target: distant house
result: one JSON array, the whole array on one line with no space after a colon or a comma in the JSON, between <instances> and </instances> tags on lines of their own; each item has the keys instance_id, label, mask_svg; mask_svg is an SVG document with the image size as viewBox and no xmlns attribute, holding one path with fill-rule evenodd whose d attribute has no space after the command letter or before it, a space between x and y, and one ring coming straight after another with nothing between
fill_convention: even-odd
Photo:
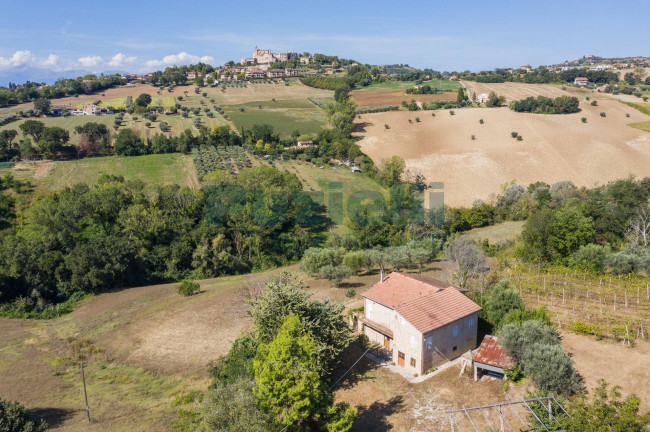
<instances>
[{"instance_id":1,"label":"distant house","mask_svg":"<svg viewBox=\"0 0 650 432\"><path fill-rule=\"evenodd\" d=\"M310 56L301 56L300 59L300 63L303 64L309 64L311 61L312 60Z\"/></svg>"},{"instance_id":2,"label":"distant house","mask_svg":"<svg viewBox=\"0 0 650 432\"><path fill-rule=\"evenodd\" d=\"M276 78L283 77L284 75L284 70L280 69L270 69L268 70L267 71L267 76L271 78Z\"/></svg>"},{"instance_id":3,"label":"distant house","mask_svg":"<svg viewBox=\"0 0 650 432\"><path fill-rule=\"evenodd\" d=\"M510 356L505 351L499 342L498 338L490 335L486 335L472 358L474 370L474 378L476 382L482 373L499 378L505 378L505 371L513 367L514 362Z\"/></svg>"},{"instance_id":4,"label":"distant house","mask_svg":"<svg viewBox=\"0 0 650 432\"><path fill-rule=\"evenodd\" d=\"M589 81L588 78L584 77L576 77L573 84L581 86L585 86L587 85Z\"/></svg>"},{"instance_id":5,"label":"distant house","mask_svg":"<svg viewBox=\"0 0 650 432\"><path fill-rule=\"evenodd\" d=\"M481 307L468 298L456 287L438 280L416 275L394 272L385 278L381 277L379 282L362 294L364 298L364 314L357 318L362 331L371 342L379 344L385 354L398 365L413 373L423 374L431 368L456 358L465 352L475 348L477 344L477 335L478 313Z\"/></svg>"},{"instance_id":6,"label":"distant house","mask_svg":"<svg viewBox=\"0 0 650 432\"><path fill-rule=\"evenodd\" d=\"M482 93L477 95L477 102L480 103L485 103L488 101L489 97L490 96L486 93Z\"/></svg>"},{"instance_id":7,"label":"distant house","mask_svg":"<svg viewBox=\"0 0 650 432\"><path fill-rule=\"evenodd\" d=\"M527 71L525 72L530 72L532 70L532 66L528 64L520 66L520 69Z\"/></svg>"},{"instance_id":8,"label":"distant house","mask_svg":"<svg viewBox=\"0 0 650 432\"><path fill-rule=\"evenodd\" d=\"M83 110L75 109L77 110L72 110L71 109L70 114L74 116L81 115L86 115L86 114Z\"/></svg>"},{"instance_id":9,"label":"distant house","mask_svg":"<svg viewBox=\"0 0 650 432\"><path fill-rule=\"evenodd\" d=\"M253 68L250 68L246 69L245 74L246 78L265 78L267 75L266 71L265 71L261 69Z\"/></svg>"},{"instance_id":10,"label":"distant house","mask_svg":"<svg viewBox=\"0 0 650 432\"><path fill-rule=\"evenodd\" d=\"M350 170L354 173L361 173L361 168L358 166L353 166L349 168L351 169Z\"/></svg>"},{"instance_id":11,"label":"distant house","mask_svg":"<svg viewBox=\"0 0 650 432\"><path fill-rule=\"evenodd\" d=\"M82 110L84 113L84 115L92 115L97 114L95 113L99 111L99 108L94 104L83 104L82 106Z\"/></svg>"},{"instance_id":12,"label":"distant house","mask_svg":"<svg viewBox=\"0 0 650 432\"><path fill-rule=\"evenodd\" d=\"M63 115L64 111L68 108L64 107L52 107L51 110L51 114L54 116L58 116Z\"/></svg>"},{"instance_id":13,"label":"distant house","mask_svg":"<svg viewBox=\"0 0 650 432\"><path fill-rule=\"evenodd\" d=\"M198 77L201 77L202 75L203 74L199 71L188 71L186 75L187 79L192 80L193 80Z\"/></svg>"},{"instance_id":14,"label":"distant house","mask_svg":"<svg viewBox=\"0 0 650 432\"><path fill-rule=\"evenodd\" d=\"M288 68L284 70L285 76L299 76L300 74L300 70L298 69L292 68Z\"/></svg>"}]
</instances>

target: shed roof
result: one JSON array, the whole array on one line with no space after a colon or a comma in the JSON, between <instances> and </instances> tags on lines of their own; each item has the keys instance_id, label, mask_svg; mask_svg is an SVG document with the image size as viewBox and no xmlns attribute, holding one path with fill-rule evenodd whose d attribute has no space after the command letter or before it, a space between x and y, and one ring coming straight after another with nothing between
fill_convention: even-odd
<instances>
[{"instance_id":1,"label":"shed roof","mask_svg":"<svg viewBox=\"0 0 650 432\"><path fill-rule=\"evenodd\" d=\"M486 335L480 345L473 357L473 361L476 362L504 369L508 369L512 367L514 362L510 356L508 355L499 342L497 337L489 335Z\"/></svg>"}]
</instances>

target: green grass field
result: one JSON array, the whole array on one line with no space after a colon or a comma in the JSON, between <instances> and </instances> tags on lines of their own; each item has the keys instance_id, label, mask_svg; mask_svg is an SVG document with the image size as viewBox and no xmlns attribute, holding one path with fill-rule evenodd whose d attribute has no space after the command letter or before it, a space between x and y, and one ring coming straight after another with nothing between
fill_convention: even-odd
<instances>
[{"instance_id":1,"label":"green grass field","mask_svg":"<svg viewBox=\"0 0 650 432\"><path fill-rule=\"evenodd\" d=\"M123 176L127 179L138 179L150 184L164 185L169 184L175 184L198 187L198 181L195 168L191 156L174 153L172 154L159 154L131 157L110 156L66 161L50 161L24 162L16 164L14 168L8 169L0 169L0 175L11 171L17 179L28 180L36 185L37 189L41 191L59 190L77 183L93 184L104 174Z\"/></svg>"},{"instance_id":2,"label":"green grass field","mask_svg":"<svg viewBox=\"0 0 650 432\"><path fill-rule=\"evenodd\" d=\"M325 113L314 104L307 100L281 100L274 102L269 100L258 102L250 102L238 105L221 106L232 120L238 130L251 128L255 124L262 124L267 123L272 125L281 138L288 138L294 130L298 130L300 134L317 133L327 124ZM240 108L244 109L243 113Z\"/></svg>"},{"instance_id":3,"label":"green grass field","mask_svg":"<svg viewBox=\"0 0 650 432\"><path fill-rule=\"evenodd\" d=\"M642 103L622 102L629 106L636 109L645 114L650 115L650 103Z\"/></svg>"},{"instance_id":4,"label":"green grass field","mask_svg":"<svg viewBox=\"0 0 650 432\"><path fill-rule=\"evenodd\" d=\"M170 108L174 107L176 102L174 96L167 96L151 95L152 100L149 106L152 107L162 106L164 108ZM126 104L126 97L122 97L104 101L103 99L98 106L103 107L112 107L115 109L124 109ZM133 97L133 104L135 100Z\"/></svg>"},{"instance_id":5,"label":"green grass field","mask_svg":"<svg viewBox=\"0 0 650 432\"><path fill-rule=\"evenodd\" d=\"M361 91L366 90L395 89L406 89L414 87L416 85L416 81L395 81L391 82L388 82L372 84L368 86L357 89ZM448 80L439 80L436 79L423 82L422 85L429 85L445 91L453 91L461 87L460 83Z\"/></svg>"}]
</instances>

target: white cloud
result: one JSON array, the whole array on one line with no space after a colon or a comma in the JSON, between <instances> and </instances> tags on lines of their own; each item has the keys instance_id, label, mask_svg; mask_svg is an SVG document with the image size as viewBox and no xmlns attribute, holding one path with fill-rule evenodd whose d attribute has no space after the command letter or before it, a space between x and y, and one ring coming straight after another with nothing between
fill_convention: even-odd
<instances>
[{"instance_id":1,"label":"white cloud","mask_svg":"<svg viewBox=\"0 0 650 432\"><path fill-rule=\"evenodd\" d=\"M102 58L99 56L85 56L87 57L82 57L78 59L78 62L84 67L95 67L97 66L102 62Z\"/></svg>"},{"instance_id":2,"label":"white cloud","mask_svg":"<svg viewBox=\"0 0 650 432\"><path fill-rule=\"evenodd\" d=\"M38 57L28 50L23 50L21 51L17 51L10 57L0 57L0 68L10 68L24 66L41 67L45 68L56 69L59 62L59 58L57 55L51 54L47 57Z\"/></svg>"},{"instance_id":3,"label":"white cloud","mask_svg":"<svg viewBox=\"0 0 650 432\"><path fill-rule=\"evenodd\" d=\"M131 65L136 62L137 58L138 57L129 57L121 53L119 53L114 56L111 59L108 63L109 66L114 67L123 67L129 65Z\"/></svg>"},{"instance_id":4,"label":"white cloud","mask_svg":"<svg viewBox=\"0 0 650 432\"><path fill-rule=\"evenodd\" d=\"M211 56L203 56L201 57L187 53L188 52L182 52L178 54L164 56L162 60L150 60L145 63L147 67L157 67L165 65L185 65L192 64L200 62L206 63L210 63L214 62L214 58Z\"/></svg>"}]
</instances>

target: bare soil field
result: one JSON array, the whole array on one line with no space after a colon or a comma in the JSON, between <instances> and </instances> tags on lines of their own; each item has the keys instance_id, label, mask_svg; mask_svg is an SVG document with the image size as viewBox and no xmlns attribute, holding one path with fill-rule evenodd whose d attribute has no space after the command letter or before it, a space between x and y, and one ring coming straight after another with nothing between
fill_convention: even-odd
<instances>
[{"instance_id":1,"label":"bare soil field","mask_svg":"<svg viewBox=\"0 0 650 432\"><path fill-rule=\"evenodd\" d=\"M381 89L379 90L364 90L351 92L352 99L360 106L396 105L401 106L403 101L409 102L413 100L420 102L443 101L455 101L457 96L455 92L447 92L436 94L427 95L411 94L407 94L404 89Z\"/></svg>"},{"instance_id":2,"label":"bare soil field","mask_svg":"<svg viewBox=\"0 0 650 432\"><path fill-rule=\"evenodd\" d=\"M569 180L580 186L592 186L633 174L642 177L650 174L650 133L626 126L630 123L649 121L650 117L615 100L601 99L595 107L582 101L581 112L567 115L549 115L517 113L505 108L472 108L455 110L455 116L446 110L409 112L399 111L364 115L358 126L361 131L357 134L361 148L378 164L384 159L394 155L404 158L408 168L417 169L430 181L444 182L445 204L455 206L469 206L477 199L489 200L494 194L500 193L502 184L514 180L525 185L539 180L551 183L562 180ZM513 131L523 136L523 140L519 141L510 137ZM601 117L600 112L605 112L607 117ZM586 124L581 121L582 117L587 119Z\"/></svg>"}]
</instances>

